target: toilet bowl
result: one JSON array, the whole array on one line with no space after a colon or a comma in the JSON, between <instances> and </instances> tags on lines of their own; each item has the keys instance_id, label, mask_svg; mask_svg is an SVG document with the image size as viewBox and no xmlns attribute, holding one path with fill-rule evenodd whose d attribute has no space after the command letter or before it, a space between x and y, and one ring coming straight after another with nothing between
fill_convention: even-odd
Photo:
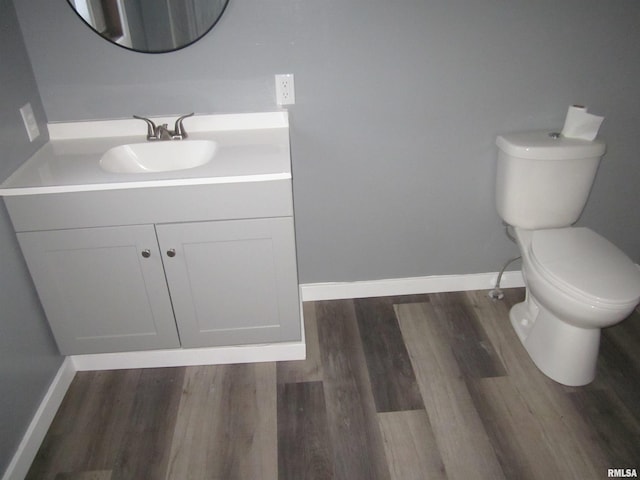
<instances>
[{"instance_id":1,"label":"toilet bowl","mask_svg":"<svg viewBox=\"0 0 640 480\"><path fill-rule=\"evenodd\" d=\"M590 383L595 375L601 328L613 325L628 317L640 300L640 269L622 252L609 241L587 228L567 227L554 229L532 230L514 228L514 234L522 255L522 268L527 290L526 300L514 306L510 312L510 320L519 338L535 364L541 371L554 380L565 385L578 386Z\"/></svg>"}]
</instances>

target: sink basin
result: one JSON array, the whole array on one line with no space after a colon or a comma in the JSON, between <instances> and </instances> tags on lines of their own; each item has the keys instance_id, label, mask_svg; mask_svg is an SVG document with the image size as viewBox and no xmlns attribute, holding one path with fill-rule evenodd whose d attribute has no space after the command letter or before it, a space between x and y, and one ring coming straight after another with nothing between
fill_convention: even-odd
<instances>
[{"instance_id":1,"label":"sink basin","mask_svg":"<svg viewBox=\"0 0 640 480\"><path fill-rule=\"evenodd\" d=\"M217 149L217 143L210 140L188 140L170 140L122 145L112 148L105 153L100 160L100 165L103 170L114 173L154 173L190 169L209 163L215 156Z\"/></svg>"}]
</instances>

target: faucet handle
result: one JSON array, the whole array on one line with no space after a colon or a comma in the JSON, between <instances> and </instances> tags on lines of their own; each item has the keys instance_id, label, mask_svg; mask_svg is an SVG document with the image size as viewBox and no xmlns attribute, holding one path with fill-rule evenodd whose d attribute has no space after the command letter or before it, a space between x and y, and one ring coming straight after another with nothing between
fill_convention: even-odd
<instances>
[{"instance_id":1,"label":"faucet handle","mask_svg":"<svg viewBox=\"0 0 640 480\"><path fill-rule=\"evenodd\" d=\"M174 138L178 138L183 139L187 138L187 133L184 129L183 122L184 119L190 117L194 115L194 111L192 113L180 116L176 121L175 123L174 132Z\"/></svg>"},{"instance_id":2,"label":"faucet handle","mask_svg":"<svg viewBox=\"0 0 640 480\"><path fill-rule=\"evenodd\" d=\"M147 140L157 139L157 127L154 122L147 118L135 115L133 115L133 118L145 121L147 124Z\"/></svg>"}]
</instances>

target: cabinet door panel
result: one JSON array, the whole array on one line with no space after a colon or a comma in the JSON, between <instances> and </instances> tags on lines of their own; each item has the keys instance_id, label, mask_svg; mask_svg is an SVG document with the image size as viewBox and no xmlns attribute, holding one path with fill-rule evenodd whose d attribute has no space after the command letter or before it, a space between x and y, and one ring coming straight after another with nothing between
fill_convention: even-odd
<instances>
[{"instance_id":1,"label":"cabinet door panel","mask_svg":"<svg viewBox=\"0 0 640 480\"><path fill-rule=\"evenodd\" d=\"M162 225L156 226L177 323L183 347L196 347L300 340L301 335L293 224L292 218L275 218ZM175 249L175 256L169 257L165 252Z\"/></svg>"},{"instance_id":2,"label":"cabinet door panel","mask_svg":"<svg viewBox=\"0 0 640 480\"><path fill-rule=\"evenodd\" d=\"M179 341L162 266L161 258L153 225L19 233L18 237L41 300L62 354L94 353L179 347ZM142 257L143 250L148 250L149 257Z\"/></svg>"}]
</instances>

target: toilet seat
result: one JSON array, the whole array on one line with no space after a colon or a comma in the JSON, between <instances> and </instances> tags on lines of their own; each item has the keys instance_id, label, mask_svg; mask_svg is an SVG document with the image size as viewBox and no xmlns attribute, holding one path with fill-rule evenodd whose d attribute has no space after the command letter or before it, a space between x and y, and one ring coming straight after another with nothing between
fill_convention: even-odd
<instances>
[{"instance_id":1,"label":"toilet seat","mask_svg":"<svg viewBox=\"0 0 640 480\"><path fill-rule=\"evenodd\" d=\"M539 230L533 231L529 251L532 265L555 287L578 300L605 308L618 308L637 303L640 299L640 271L628 257L613 244L590 229L581 227Z\"/></svg>"}]
</instances>

